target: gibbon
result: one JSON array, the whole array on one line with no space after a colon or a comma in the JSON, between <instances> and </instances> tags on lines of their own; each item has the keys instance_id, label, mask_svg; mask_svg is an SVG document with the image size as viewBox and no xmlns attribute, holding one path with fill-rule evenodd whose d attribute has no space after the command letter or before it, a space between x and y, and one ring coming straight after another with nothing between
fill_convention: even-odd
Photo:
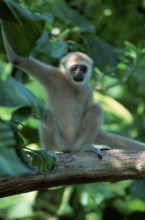
<instances>
[{"instance_id":1,"label":"gibbon","mask_svg":"<svg viewBox=\"0 0 145 220\"><path fill-rule=\"evenodd\" d=\"M92 74L93 62L91 58L85 54L80 52L76 52L68 53L61 61L59 67L55 67L50 65L47 65L35 59L23 57L15 53L7 39L2 27L2 32L5 49L10 62L18 68L23 70L34 77L43 85L46 95L46 109L40 124L39 133L42 147L51 151L73 152L86 151L92 151L96 153L100 159L102 156L102 150L106 150L112 147L124 149L138 150L145 149L145 144L131 139L114 134L102 131L101 126L103 119L103 112L99 103L94 103L92 90L89 81Z\"/></svg>"}]
</instances>

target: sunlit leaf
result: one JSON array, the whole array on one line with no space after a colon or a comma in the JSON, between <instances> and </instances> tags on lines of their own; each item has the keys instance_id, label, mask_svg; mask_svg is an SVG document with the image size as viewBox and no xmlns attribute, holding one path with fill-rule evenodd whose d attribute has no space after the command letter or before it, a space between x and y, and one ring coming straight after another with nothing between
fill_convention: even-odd
<instances>
[{"instance_id":1,"label":"sunlit leaf","mask_svg":"<svg viewBox=\"0 0 145 220\"><path fill-rule=\"evenodd\" d=\"M38 150L40 151L26 149L26 153L32 158L32 166L36 167L37 169L38 167L38 171L43 173L46 176L51 170L52 169L57 166L56 160L54 158L52 154L45 150Z\"/></svg>"},{"instance_id":2,"label":"sunlit leaf","mask_svg":"<svg viewBox=\"0 0 145 220\"><path fill-rule=\"evenodd\" d=\"M94 92L94 97L96 101L98 101L103 104L103 105L106 110L111 112L119 118L124 121L129 124L133 122L133 117L131 113L132 112L130 112L120 103L116 100L111 97L107 96L104 95L96 92Z\"/></svg>"}]
</instances>

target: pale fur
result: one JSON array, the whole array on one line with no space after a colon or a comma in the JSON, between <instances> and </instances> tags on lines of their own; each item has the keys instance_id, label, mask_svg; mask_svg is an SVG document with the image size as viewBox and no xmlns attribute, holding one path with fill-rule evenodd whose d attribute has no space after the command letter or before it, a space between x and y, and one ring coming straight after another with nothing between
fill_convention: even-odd
<instances>
[{"instance_id":1,"label":"pale fur","mask_svg":"<svg viewBox=\"0 0 145 220\"><path fill-rule=\"evenodd\" d=\"M43 84L46 94L46 103L49 103L49 106L46 106L46 110L42 119L40 126L40 135L41 143L45 148L50 150L67 151L93 150L97 151L96 143L112 146L117 148L132 149L145 149L145 144L131 139L101 131L102 117L102 109L99 104L95 104L93 100L92 90L89 84L89 80L92 74L92 67L93 63L92 59L83 53L77 52L70 53L61 60L59 67L54 67L50 65L47 65L37 60L20 56L15 53L6 38L3 29L2 30L5 48L10 61L15 65L33 76L40 82ZM85 78L82 82L74 82L70 73L70 67L74 64L84 64L89 68Z\"/></svg>"}]
</instances>

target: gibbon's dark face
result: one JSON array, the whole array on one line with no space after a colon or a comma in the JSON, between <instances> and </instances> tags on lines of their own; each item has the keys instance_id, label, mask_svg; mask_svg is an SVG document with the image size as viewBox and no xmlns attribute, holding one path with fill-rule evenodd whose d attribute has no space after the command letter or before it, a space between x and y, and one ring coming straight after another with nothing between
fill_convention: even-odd
<instances>
[{"instance_id":1,"label":"gibbon's dark face","mask_svg":"<svg viewBox=\"0 0 145 220\"><path fill-rule=\"evenodd\" d=\"M86 72L87 74L88 69L87 65L83 64L75 64L70 67L70 72L72 75L72 79L76 82L82 82L85 78Z\"/></svg>"}]
</instances>

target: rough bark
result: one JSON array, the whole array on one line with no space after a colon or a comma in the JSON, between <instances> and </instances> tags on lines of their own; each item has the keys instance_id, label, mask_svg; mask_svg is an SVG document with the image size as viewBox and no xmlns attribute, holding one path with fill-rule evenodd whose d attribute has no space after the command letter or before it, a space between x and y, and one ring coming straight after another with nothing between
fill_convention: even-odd
<instances>
[{"instance_id":1,"label":"rough bark","mask_svg":"<svg viewBox=\"0 0 145 220\"><path fill-rule=\"evenodd\" d=\"M59 186L65 185L80 184L100 182L113 182L130 179L145 179L145 151L134 152L132 151L112 150L103 153L103 160L98 159L96 155L90 152L72 153L65 153L59 155L60 160L58 168L56 168L47 175L46 177L42 174L35 174L16 177L0 177L0 197L3 197L32 191Z\"/></svg>"}]
</instances>

